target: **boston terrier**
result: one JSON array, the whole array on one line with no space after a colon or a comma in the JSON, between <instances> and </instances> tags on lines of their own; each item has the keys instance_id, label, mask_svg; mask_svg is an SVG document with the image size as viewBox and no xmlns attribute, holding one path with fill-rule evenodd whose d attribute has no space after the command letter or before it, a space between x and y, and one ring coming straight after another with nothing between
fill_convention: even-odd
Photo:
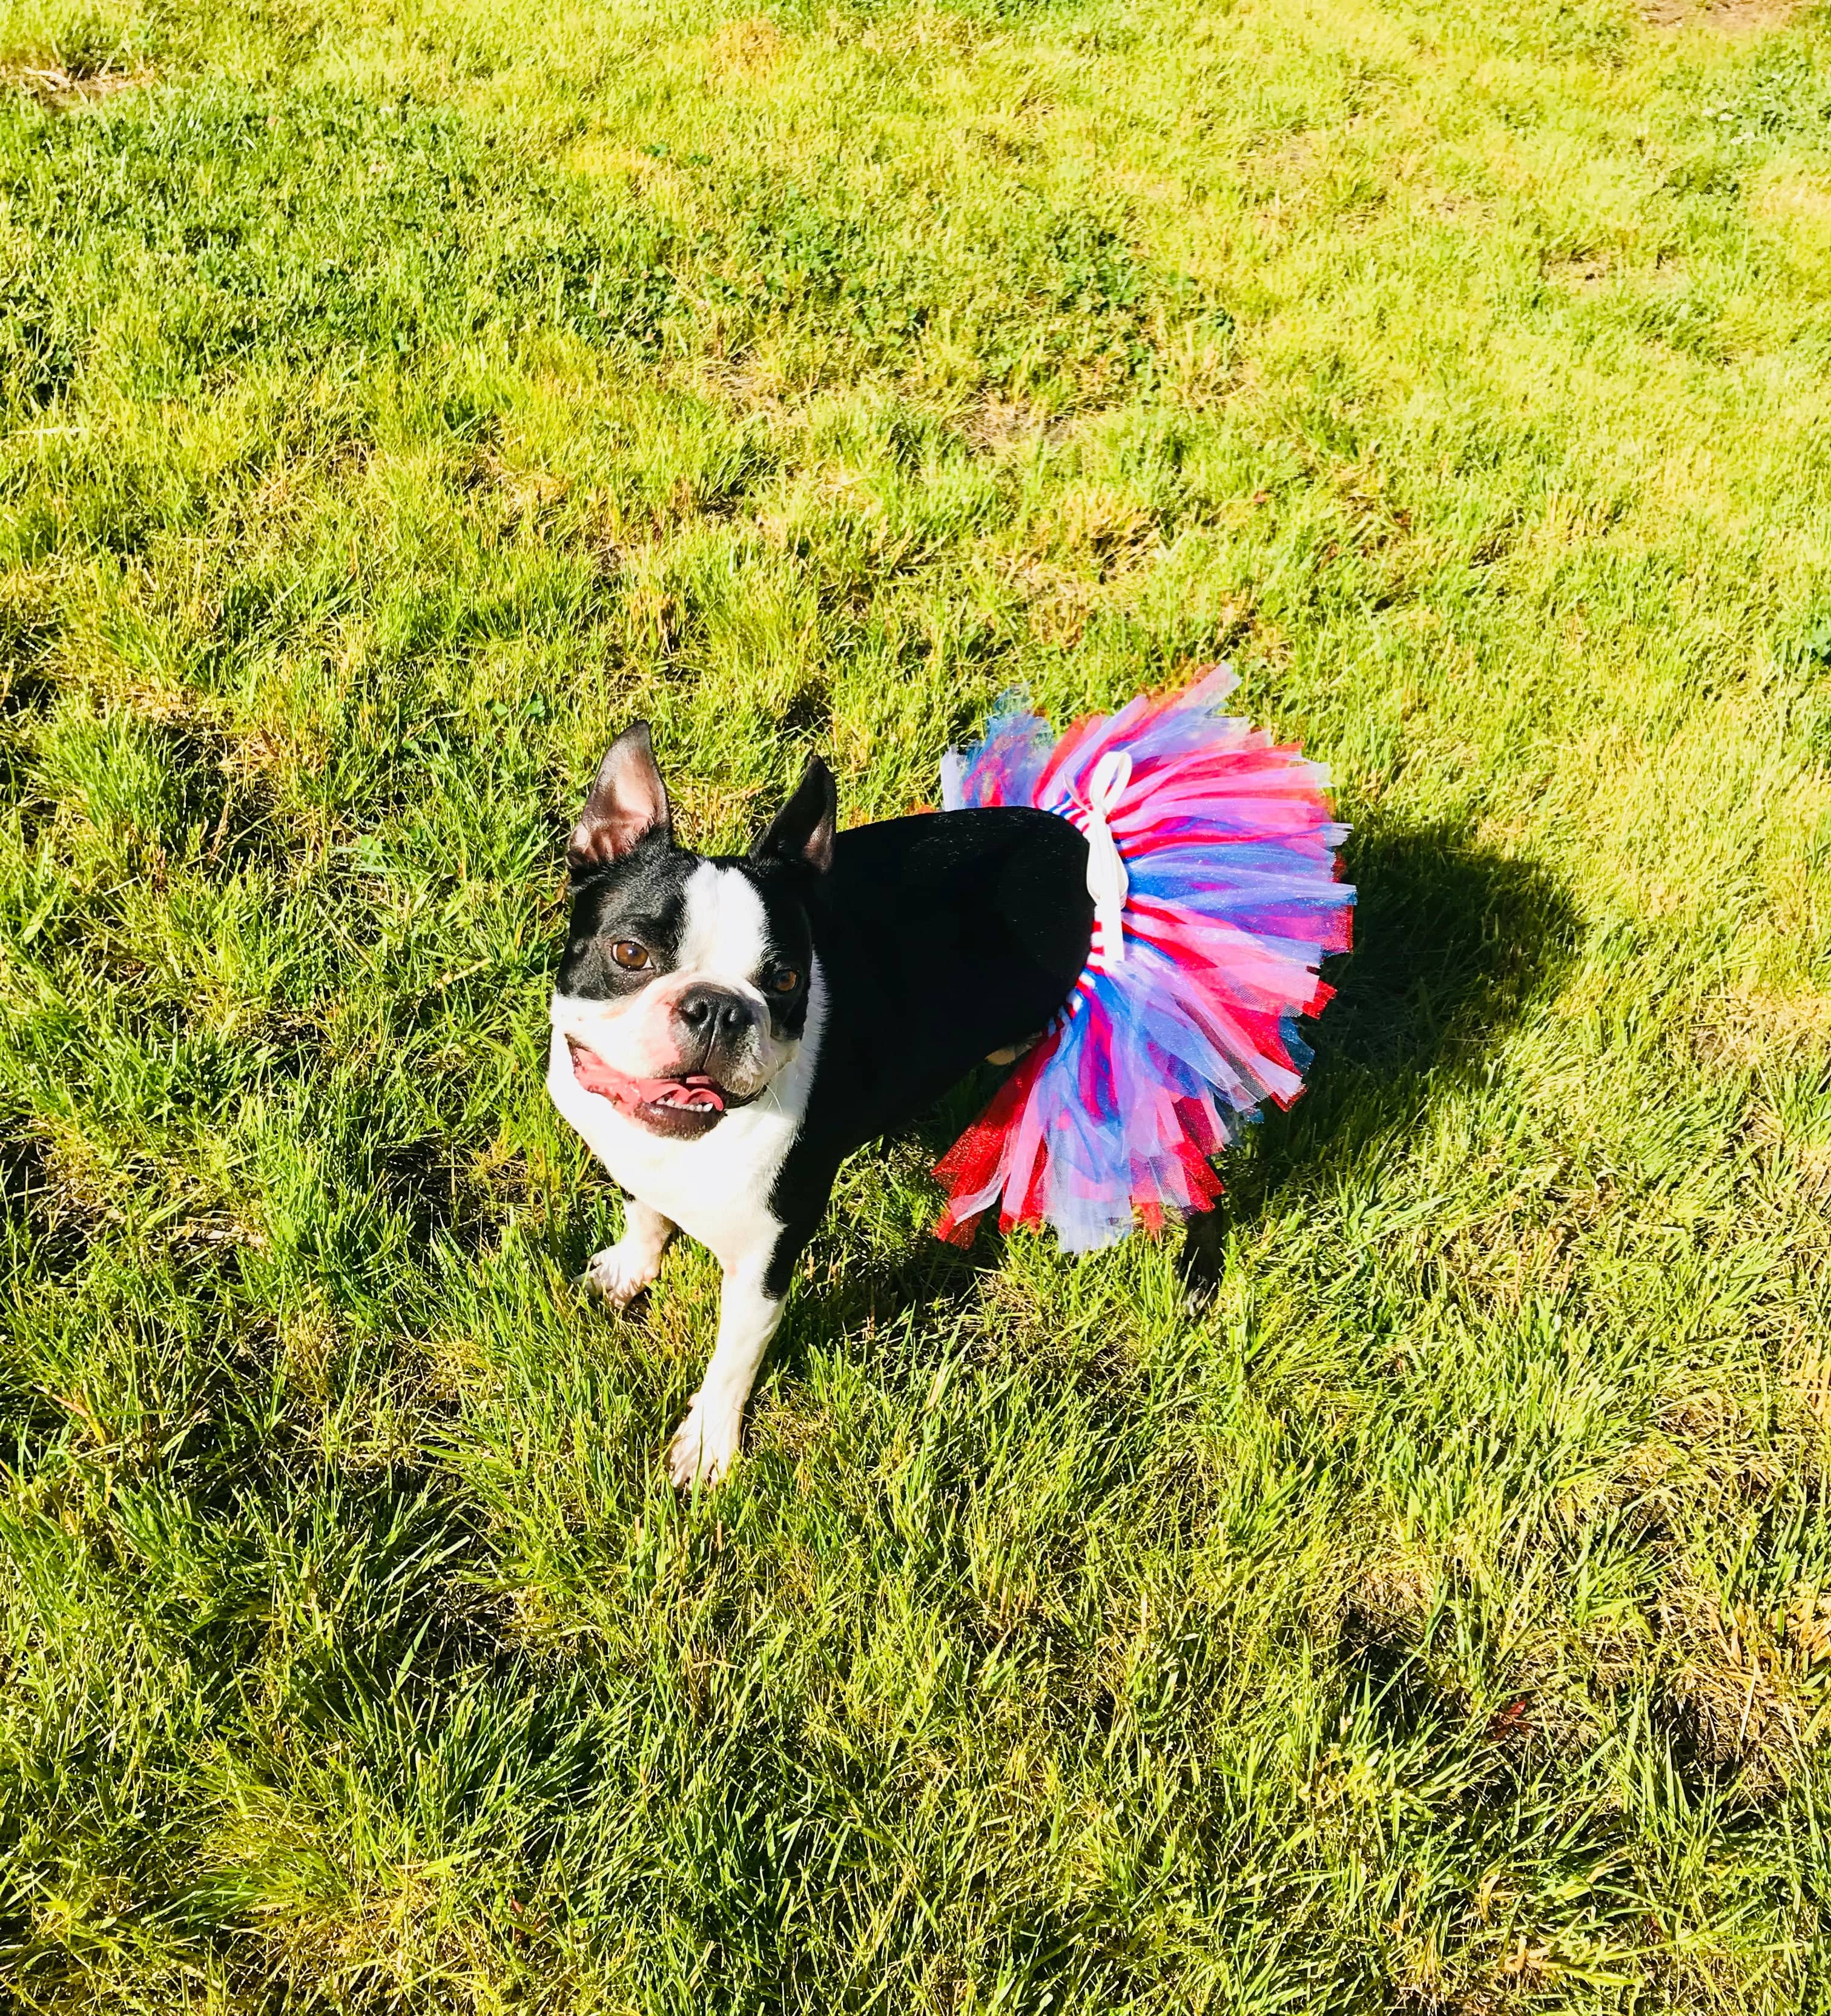
<instances>
[{"instance_id":1,"label":"boston terrier","mask_svg":"<svg viewBox=\"0 0 1831 2016\"><path fill-rule=\"evenodd\" d=\"M646 722L620 735L603 759L567 847L572 909L552 999L548 1088L559 1111L628 1196L624 1237L590 1260L585 1279L619 1309L650 1286L677 1228L708 1247L724 1273L716 1348L669 1454L676 1485L716 1482L738 1453L743 1410L800 1256L818 1225L843 1159L861 1145L909 1125L983 1058L1009 1062L1063 1007L1088 960L1094 923L1085 838L1073 823L1047 810L1012 807L919 814L838 832L836 783L818 758L746 856L705 855L677 844ZM1205 1292L1219 1269L1220 1213L1192 1221L1182 1270L1192 1295Z\"/></svg>"}]
</instances>

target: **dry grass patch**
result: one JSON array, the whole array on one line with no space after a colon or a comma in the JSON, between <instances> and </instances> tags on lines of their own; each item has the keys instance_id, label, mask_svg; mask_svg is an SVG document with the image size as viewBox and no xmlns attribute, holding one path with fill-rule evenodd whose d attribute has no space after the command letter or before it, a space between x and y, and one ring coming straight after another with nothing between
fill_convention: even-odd
<instances>
[{"instance_id":1,"label":"dry grass patch","mask_svg":"<svg viewBox=\"0 0 1831 2016\"><path fill-rule=\"evenodd\" d=\"M1691 28L1700 28L1728 37L1751 37L1782 27L1799 9L1800 0L1641 0L1641 16L1652 27L1670 32Z\"/></svg>"},{"instance_id":2,"label":"dry grass patch","mask_svg":"<svg viewBox=\"0 0 1831 2016\"><path fill-rule=\"evenodd\" d=\"M70 68L49 59L16 58L0 59L0 90L11 89L25 92L49 108L66 111L102 103L126 92L146 88L156 81L152 69L117 70L105 65L92 69L75 63Z\"/></svg>"}]
</instances>

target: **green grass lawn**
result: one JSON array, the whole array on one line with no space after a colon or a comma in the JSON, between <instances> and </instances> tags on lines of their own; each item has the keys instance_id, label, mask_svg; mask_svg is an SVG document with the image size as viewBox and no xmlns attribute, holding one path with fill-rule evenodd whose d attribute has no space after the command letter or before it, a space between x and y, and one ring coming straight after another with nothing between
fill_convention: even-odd
<instances>
[{"instance_id":1,"label":"green grass lawn","mask_svg":"<svg viewBox=\"0 0 1831 2016\"><path fill-rule=\"evenodd\" d=\"M747 18L714 1L0 1L0 2004L10 2011L1827 2011L1831 2000L1831 16L1642 20L1629 0L792 0ZM711 1499L677 1503L660 1458L709 1346L716 1271L678 1249L646 1313L616 1319L573 1285L620 1211L541 1087L563 830L611 733L647 715L690 834L734 844L818 748L855 821L933 800L941 752L1016 685L1061 721L1231 656L1246 710L1334 766L1362 907L1308 1096L1234 1158L1227 1285L1204 1319L1181 1313L1169 1240L1071 1262L1039 1240L937 1247L929 1165L976 1097L849 1168L757 1396L746 1460Z\"/></svg>"}]
</instances>

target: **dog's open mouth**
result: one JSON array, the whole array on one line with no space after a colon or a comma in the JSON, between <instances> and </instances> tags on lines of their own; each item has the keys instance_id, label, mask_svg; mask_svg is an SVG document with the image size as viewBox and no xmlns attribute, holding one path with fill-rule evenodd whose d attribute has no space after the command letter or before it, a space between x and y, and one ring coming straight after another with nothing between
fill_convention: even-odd
<instances>
[{"instance_id":1,"label":"dog's open mouth","mask_svg":"<svg viewBox=\"0 0 1831 2016\"><path fill-rule=\"evenodd\" d=\"M705 1073L691 1073L671 1078L639 1078L620 1071L587 1046L568 1037L574 1078L585 1090L610 1100L623 1112L657 1132L685 1136L707 1132L728 1110L749 1103L748 1100L736 1096Z\"/></svg>"},{"instance_id":2,"label":"dog's open mouth","mask_svg":"<svg viewBox=\"0 0 1831 2016\"><path fill-rule=\"evenodd\" d=\"M639 1099L644 1103L660 1105L685 1111L710 1111L722 1113L726 1103L721 1090L709 1077L696 1073L678 1080L635 1080L631 1082Z\"/></svg>"}]
</instances>

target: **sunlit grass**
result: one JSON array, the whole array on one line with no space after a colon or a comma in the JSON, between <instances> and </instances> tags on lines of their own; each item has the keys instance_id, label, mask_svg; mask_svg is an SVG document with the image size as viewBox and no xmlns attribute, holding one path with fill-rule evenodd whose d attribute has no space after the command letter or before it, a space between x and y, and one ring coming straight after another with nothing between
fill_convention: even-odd
<instances>
[{"instance_id":1,"label":"sunlit grass","mask_svg":"<svg viewBox=\"0 0 1831 2016\"><path fill-rule=\"evenodd\" d=\"M0 1991L31 2009L1725 2010L1826 2007L1831 1143L1831 56L1822 16L1655 30L1625 5L1379 7L1347 0L823 7L74 7L0 4ZM689 830L736 843L816 747L858 819L932 801L940 754L1015 684L1063 720L1226 655L1249 710L1333 765L1362 901L1310 1094L1236 1161L1227 1286L1207 1319L1182 1316L1166 1245L1069 1262L1040 1241L936 1247L928 1166L975 1096L847 1170L756 1404L746 1463L711 1502L675 1503L660 1456L708 1346L716 1270L682 1249L638 1320L611 1319L572 1284L617 1212L539 1085L560 832L610 733L648 715Z\"/></svg>"}]
</instances>

